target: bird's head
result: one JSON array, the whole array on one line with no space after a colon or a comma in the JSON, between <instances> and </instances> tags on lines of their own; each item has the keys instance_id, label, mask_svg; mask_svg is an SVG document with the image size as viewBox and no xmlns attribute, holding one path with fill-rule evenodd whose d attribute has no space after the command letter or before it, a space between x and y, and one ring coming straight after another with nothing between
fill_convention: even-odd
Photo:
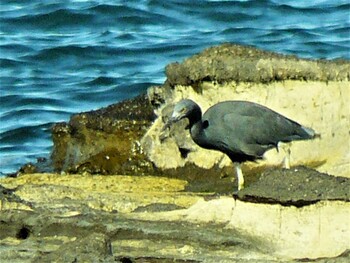
<instances>
[{"instance_id":1,"label":"bird's head","mask_svg":"<svg viewBox=\"0 0 350 263\"><path fill-rule=\"evenodd\" d=\"M164 126L162 130L164 130L171 126L174 123L179 121L184 118L188 118L191 124L192 123L194 119L198 114L200 119L201 115L201 111L198 105L193 101L188 99L186 99L179 101L175 106L172 115L166 124Z\"/></svg>"}]
</instances>

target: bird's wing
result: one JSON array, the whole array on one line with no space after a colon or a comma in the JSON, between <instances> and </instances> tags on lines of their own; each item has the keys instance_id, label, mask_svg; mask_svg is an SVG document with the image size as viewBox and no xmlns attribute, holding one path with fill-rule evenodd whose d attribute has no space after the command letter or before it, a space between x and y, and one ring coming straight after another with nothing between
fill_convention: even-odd
<instances>
[{"instance_id":1,"label":"bird's wing","mask_svg":"<svg viewBox=\"0 0 350 263\"><path fill-rule=\"evenodd\" d=\"M285 142L307 138L301 125L287 118L276 112L258 104L239 101L227 101L212 106L203 116L203 120L208 120L209 125L206 131L208 139L212 145L221 145L220 147L229 151L233 154L244 154L257 157L261 157L266 150L276 147L279 141Z\"/></svg>"},{"instance_id":2,"label":"bird's wing","mask_svg":"<svg viewBox=\"0 0 350 263\"><path fill-rule=\"evenodd\" d=\"M232 145L245 153L245 154L253 156L262 156L266 150L276 147L278 142L284 140L288 134L288 129L289 123L284 120L282 115L275 114L274 112L262 111L258 111L253 113L249 112L233 113L228 113L223 116L224 129L227 131L226 140L228 140L227 145Z\"/></svg>"}]
</instances>

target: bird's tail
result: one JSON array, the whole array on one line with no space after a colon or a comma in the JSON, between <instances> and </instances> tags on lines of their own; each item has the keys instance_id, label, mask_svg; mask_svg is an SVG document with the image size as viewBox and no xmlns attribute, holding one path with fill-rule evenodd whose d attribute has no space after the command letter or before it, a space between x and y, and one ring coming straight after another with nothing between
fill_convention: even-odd
<instances>
[{"instance_id":1,"label":"bird's tail","mask_svg":"<svg viewBox=\"0 0 350 263\"><path fill-rule=\"evenodd\" d=\"M302 137L306 139L322 138L321 137L321 135L317 133L312 129L304 126L301 126L302 129L304 134L302 134Z\"/></svg>"}]
</instances>

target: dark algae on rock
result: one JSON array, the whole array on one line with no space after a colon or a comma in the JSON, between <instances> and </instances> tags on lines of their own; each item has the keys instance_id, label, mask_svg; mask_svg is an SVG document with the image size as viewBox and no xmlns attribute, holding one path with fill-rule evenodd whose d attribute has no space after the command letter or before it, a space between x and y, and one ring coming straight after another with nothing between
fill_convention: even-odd
<instances>
[{"instance_id":1,"label":"dark algae on rock","mask_svg":"<svg viewBox=\"0 0 350 263\"><path fill-rule=\"evenodd\" d=\"M248 189L244 189L237 194L237 197L241 200L252 202L291 205L299 207L316 203L320 201L330 200L337 201L337 200L350 202L350 178L331 176L327 174L318 172L312 169L300 166L289 169L269 169L263 172L257 181L251 184Z\"/></svg>"},{"instance_id":2,"label":"dark algae on rock","mask_svg":"<svg viewBox=\"0 0 350 263\"><path fill-rule=\"evenodd\" d=\"M53 135L54 149L51 157L55 171L75 172L82 173L82 172L106 174L134 174L143 173L152 170L152 165L147 162L140 149L138 142L149 127L155 118L152 108L145 94L138 97L115 104L99 110L77 114L72 116L69 122L56 124L53 128Z\"/></svg>"},{"instance_id":3,"label":"dark algae on rock","mask_svg":"<svg viewBox=\"0 0 350 263\"><path fill-rule=\"evenodd\" d=\"M220 83L231 81L242 82L267 83L273 81L293 80L338 81L336 80L344 81L350 79L350 66L348 61L342 60L335 61L303 59L290 55L284 55L272 52L261 50L253 47L237 45L227 43L222 45L211 47L198 54L187 59L182 63L171 63L166 68L167 84L172 87L176 85L191 85L197 87L200 82L205 81L216 81Z\"/></svg>"}]
</instances>

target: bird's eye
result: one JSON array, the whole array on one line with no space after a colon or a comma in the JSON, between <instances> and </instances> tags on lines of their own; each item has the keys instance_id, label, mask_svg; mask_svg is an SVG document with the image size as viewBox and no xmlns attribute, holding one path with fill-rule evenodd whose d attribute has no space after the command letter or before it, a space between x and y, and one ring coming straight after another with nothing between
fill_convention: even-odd
<instances>
[{"instance_id":1,"label":"bird's eye","mask_svg":"<svg viewBox=\"0 0 350 263\"><path fill-rule=\"evenodd\" d=\"M209 121L207 120L206 119L203 123L203 129L206 129L209 125Z\"/></svg>"}]
</instances>

